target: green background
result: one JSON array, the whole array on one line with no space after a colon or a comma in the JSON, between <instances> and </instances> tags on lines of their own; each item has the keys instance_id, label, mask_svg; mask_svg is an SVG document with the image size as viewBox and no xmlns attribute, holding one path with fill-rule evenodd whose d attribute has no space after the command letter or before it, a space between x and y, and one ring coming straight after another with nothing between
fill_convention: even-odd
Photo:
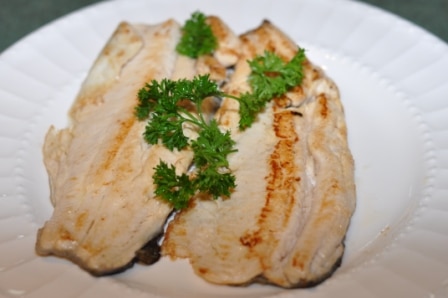
<instances>
[{"instance_id":1,"label":"green background","mask_svg":"<svg viewBox=\"0 0 448 298\"><path fill-rule=\"evenodd\" d=\"M41 26L53 20L77 9L100 1L96 0L0 0L0 52L1 52L25 36ZM448 42L448 0L358 0L387 10L408 20L423 28L447 42Z\"/></svg>"}]
</instances>

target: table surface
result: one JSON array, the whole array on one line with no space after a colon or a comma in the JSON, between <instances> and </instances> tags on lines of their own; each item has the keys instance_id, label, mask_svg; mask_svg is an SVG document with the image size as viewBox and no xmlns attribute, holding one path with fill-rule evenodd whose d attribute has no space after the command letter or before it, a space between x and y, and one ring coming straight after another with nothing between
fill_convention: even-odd
<instances>
[{"instance_id":1,"label":"table surface","mask_svg":"<svg viewBox=\"0 0 448 298\"><path fill-rule=\"evenodd\" d=\"M0 0L0 53L28 34L45 24L68 13L85 6L98 2L98 0ZM446 42L448 42L448 0L357 0L382 8L406 19L425 29Z\"/></svg>"}]
</instances>

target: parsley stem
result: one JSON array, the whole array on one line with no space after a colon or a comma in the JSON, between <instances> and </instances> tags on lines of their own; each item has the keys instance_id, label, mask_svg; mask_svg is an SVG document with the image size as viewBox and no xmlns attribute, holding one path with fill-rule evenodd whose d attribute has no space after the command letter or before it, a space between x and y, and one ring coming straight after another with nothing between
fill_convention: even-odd
<instances>
[{"instance_id":1,"label":"parsley stem","mask_svg":"<svg viewBox=\"0 0 448 298\"><path fill-rule=\"evenodd\" d=\"M181 112L180 116L184 121L191 123L197 126L202 129L206 128L207 127L206 123L203 118L201 114L198 115L200 115L199 119L191 113L188 111L184 109L182 109L182 113ZM185 114L184 115L186 116L182 116L181 114Z\"/></svg>"}]
</instances>

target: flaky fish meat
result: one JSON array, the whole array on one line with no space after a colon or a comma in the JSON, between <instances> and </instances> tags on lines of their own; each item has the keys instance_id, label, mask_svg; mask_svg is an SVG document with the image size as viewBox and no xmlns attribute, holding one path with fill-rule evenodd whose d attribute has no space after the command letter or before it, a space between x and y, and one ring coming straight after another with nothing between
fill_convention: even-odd
<instances>
[{"instance_id":1,"label":"flaky fish meat","mask_svg":"<svg viewBox=\"0 0 448 298\"><path fill-rule=\"evenodd\" d=\"M153 26L124 23L120 24L92 67L70 111L70 125L62 130L51 127L46 136L43 152L45 165L48 171L51 189L51 198L54 208L52 216L38 232L36 250L39 255L53 255L69 259L94 275L110 274L124 269L133 264L137 251L160 234L166 219L172 210L170 204L154 197L154 186L152 182L153 168L162 160L174 165L179 172L185 172L192 161L192 154L187 150L172 152L160 145L147 145L142 136L146 123L138 120L134 114L138 91L146 82L194 73L193 64L182 66L182 74L177 71L180 58L174 50L180 36L180 26L174 21L170 20Z\"/></svg>"},{"instance_id":2,"label":"flaky fish meat","mask_svg":"<svg viewBox=\"0 0 448 298\"><path fill-rule=\"evenodd\" d=\"M190 149L171 151L159 144L149 146L143 138L146 122L137 120L135 113L138 91L147 83L153 80L172 79L192 79L195 75L207 73L218 83L225 79L226 67L237 60L238 54L230 50L240 41L218 17L211 16L206 19L218 40L218 47L213 54L196 59L176 54L176 48L182 33L181 27L173 20L154 25L121 23L111 37L91 68L69 113L70 119L69 127L59 130L51 126L45 138L43 151L44 161L50 180L51 199L54 209L52 216L37 233L36 252L41 255L53 255L69 259L94 275L103 275L122 271L137 261L149 264L157 261L160 256L158 242L167 218L173 210L172 206L154 195L153 173L155 167L162 161L174 165L178 174L186 173L192 162L193 155ZM211 99L204 102L202 109L206 115L216 112L216 101ZM191 138L196 136L194 129L186 125L183 133Z\"/></svg>"}]
</instances>

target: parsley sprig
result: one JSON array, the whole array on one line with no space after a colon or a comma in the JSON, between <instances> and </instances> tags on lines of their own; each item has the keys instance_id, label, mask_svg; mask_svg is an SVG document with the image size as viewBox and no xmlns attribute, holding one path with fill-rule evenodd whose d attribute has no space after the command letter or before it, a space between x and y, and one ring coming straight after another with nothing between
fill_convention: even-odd
<instances>
[{"instance_id":1,"label":"parsley sprig","mask_svg":"<svg viewBox=\"0 0 448 298\"><path fill-rule=\"evenodd\" d=\"M238 97L222 92L216 83L210 80L209 75L198 75L191 80L183 79L176 81L165 79L160 81L153 80L138 92L139 103L134 112L139 120L148 120L144 135L144 139L151 144L156 144L160 142L170 150L181 150L189 147L193 152L193 161L195 170L190 174L176 174L175 167L162 161L156 166L153 180L156 187L155 194L171 203L175 209L181 209L187 206L190 198L197 193L203 193L216 199L221 196L228 197L235 186L235 177L229 169L228 155L237 151L234 147L235 143L232 139L229 131L222 132L215 120L207 121L202 112L201 107L204 100L211 97L225 97L232 98L238 101L240 105L239 111L240 117L239 128L243 130L251 126L258 114L271 99L282 95L294 86L299 85L303 77L302 65L306 58L303 50L299 50L292 60L285 62L278 56L270 52L266 52L248 62L252 71L248 79L252 92L245 93ZM184 133L185 123L196 130L198 134L197 139L190 139ZM195 107L196 112L192 112L187 107L186 100Z\"/></svg>"},{"instance_id":2,"label":"parsley sprig","mask_svg":"<svg viewBox=\"0 0 448 298\"><path fill-rule=\"evenodd\" d=\"M251 126L259 112L263 109L270 100L284 94L293 87L299 85L304 77L303 70L303 64L306 58L304 49L299 49L292 59L287 62L283 61L279 56L272 52L265 51L263 55L258 55L252 60L248 62L251 69L251 73L248 80L253 92L243 94L240 99L240 120L239 127L243 130Z\"/></svg>"},{"instance_id":3,"label":"parsley sprig","mask_svg":"<svg viewBox=\"0 0 448 298\"><path fill-rule=\"evenodd\" d=\"M264 55L256 56L253 60L248 62L251 69L251 74L249 78L249 81L254 93L259 97L269 100L275 97L283 95L285 93L291 88L298 85L303 78L303 72L302 67L303 63L306 59L305 54L303 49L299 49L290 61L286 62L273 52L265 51Z\"/></svg>"},{"instance_id":4,"label":"parsley sprig","mask_svg":"<svg viewBox=\"0 0 448 298\"><path fill-rule=\"evenodd\" d=\"M157 144L159 141L170 150L176 149L181 150L190 146L194 154L193 160L196 170L190 175L185 174L177 175L174 166L170 166L162 161L156 166L153 178L156 188L156 195L172 203L175 209L181 209L187 206L189 200L197 191L211 195L215 199L221 196L229 196L231 191L235 186L235 177L230 173L227 157L230 153L237 151L233 148L235 143L232 139L229 132L222 132L215 120L207 121L204 117L201 108L203 102L206 98L223 95L216 83L210 80L209 75L201 75L189 80L184 79L176 81L164 79L160 82L153 80L138 92L139 104L136 108L135 113L139 120L149 119L144 134L145 140L151 144ZM196 139L189 139L184 133L183 128L186 123L191 124L199 133ZM191 113L186 106L185 101L192 102L198 113Z\"/></svg>"},{"instance_id":5,"label":"parsley sprig","mask_svg":"<svg viewBox=\"0 0 448 298\"><path fill-rule=\"evenodd\" d=\"M203 55L207 54L211 54L217 47L218 43L217 39L213 33L211 28L206 22L206 18L204 14L200 12L196 12L192 14L191 18L187 20L182 28L182 35L181 39L176 48L177 52L181 54L192 58L196 58Z\"/></svg>"}]
</instances>

